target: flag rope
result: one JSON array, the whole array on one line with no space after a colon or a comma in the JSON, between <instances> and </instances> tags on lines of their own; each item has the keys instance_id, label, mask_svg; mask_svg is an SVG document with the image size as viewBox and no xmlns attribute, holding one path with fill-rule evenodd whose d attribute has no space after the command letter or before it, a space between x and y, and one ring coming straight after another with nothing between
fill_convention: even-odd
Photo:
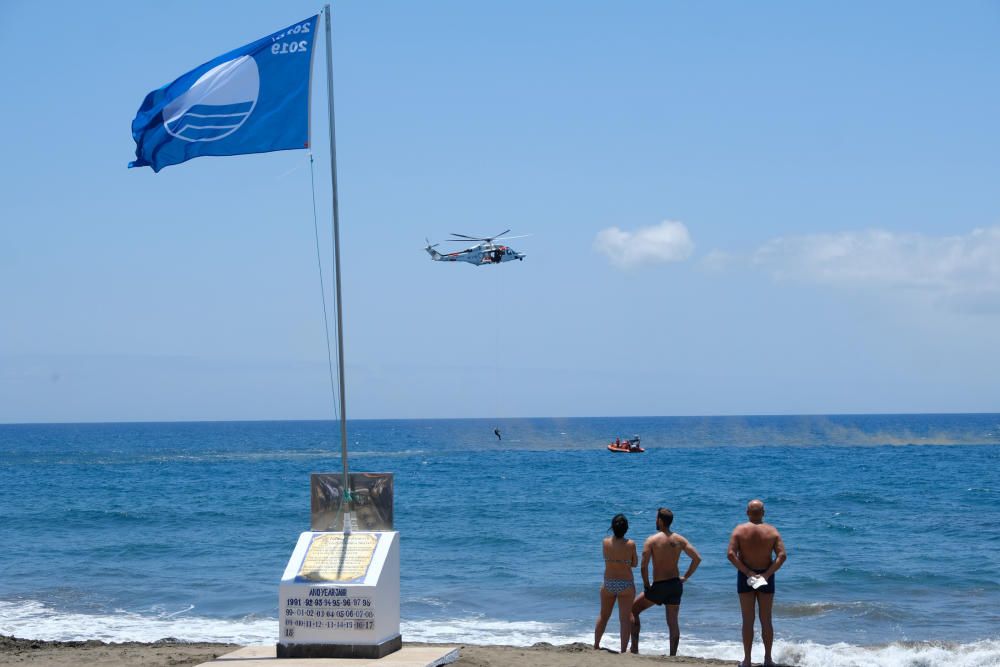
<instances>
[{"instance_id":1,"label":"flag rope","mask_svg":"<svg viewBox=\"0 0 1000 667\"><path fill-rule=\"evenodd\" d=\"M318 227L318 222L314 170L314 159L311 150L309 156L311 186L312 190L312 203L314 218L314 234L316 246L316 254L322 304L326 346L327 351L329 379L335 419L339 419L336 390L333 368L332 353L329 330L329 320L325 294Z\"/></svg>"}]
</instances>

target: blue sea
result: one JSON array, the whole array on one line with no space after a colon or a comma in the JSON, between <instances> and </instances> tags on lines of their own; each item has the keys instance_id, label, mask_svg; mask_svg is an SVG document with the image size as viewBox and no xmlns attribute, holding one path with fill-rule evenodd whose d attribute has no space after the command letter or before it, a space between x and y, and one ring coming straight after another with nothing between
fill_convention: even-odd
<instances>
[{"instance_id":1,"label":"blue sea","mask_svg":"<svg viewBox=\"0 0 1000 667\"><path fill-rule=\"evenodd\" d=\"M395 526L401 532L403 640L521 645L591 641L602 572L601 543L614 513L625 512L637 543L653 532L656 507L668 506L676 513L674 527L695 545L705 560L686 588L681 613L681 654L740 659L740 619L733 569L726 559L727 538L752 497L765 500L768 520L782 531L790 558L778 575L775 605L776 659L798 665L972 666L1000 664L1000 414L915 415L350 421L350 470L395 473ZM152 641L163 638L261 644L277 642L278 581L300 532L309 530L309 473L341 471L338 424L331 422L203 422L33 425L0 425L0 634L56 640ZM665 653L667 632L661 612L653 608L644 614L644 652ZM611 454L606 442L641 433L644 455ZM617 616L613 614L603 645L617 647Z\"/></svg>"}]
</instances>

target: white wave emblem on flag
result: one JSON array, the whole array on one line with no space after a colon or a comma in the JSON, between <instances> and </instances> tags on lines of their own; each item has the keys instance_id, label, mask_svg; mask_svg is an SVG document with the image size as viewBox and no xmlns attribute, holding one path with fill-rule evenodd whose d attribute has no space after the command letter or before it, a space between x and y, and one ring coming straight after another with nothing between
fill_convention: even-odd
<instances>
[{"instance_id":1,"label":"white wave emblem on flag","mask_svg":"<svg viewBox=\"0 0 1000 667\"><path fill-rule=\"evenodd\" d=\"M252 56L245 55L217 66L206 72L183 94L164 107L163 114L165 131L176 138L191 142L215 141L234 133L249 117L257 102L259 91L259 74L256 62Z\"/></svg>"}]
</instances>

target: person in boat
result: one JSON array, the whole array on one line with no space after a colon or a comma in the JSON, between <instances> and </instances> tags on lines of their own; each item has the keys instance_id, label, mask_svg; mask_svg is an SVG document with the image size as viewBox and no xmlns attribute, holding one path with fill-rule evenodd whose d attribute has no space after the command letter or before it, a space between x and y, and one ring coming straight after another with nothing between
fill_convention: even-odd
<instances>
[{"instance_id":1,"label":"person in boat","mask_svg":"<svg viewBox=\"0 0 1000 667\"><path fill-rule=\"evenodd\" d=\"M639 451L640 447L640 439L638 435L634 435L632 439L627 441L630 451Z\"/></svg>"},{"instance_id":2,"label":"person in boat","mask_svg":"<svg viewBox=\"0 0 1000 667\"><path fill-rule=\"evenodd\" d=\"M604 579L600 591L600 612L595 626L594 649L598 650L613 609L617 601L619 611L621 654L626 652L631 631L631 610L635 595L634 580L632 570L638 563L636 546L633 540L624 538L628 528L627 518L622 514L618 514L613 517L610 529L614 534L603 539L603 555L605 563Z\"/></svg>"},{"instance_id":3,"label":"person in boat","mask_svg":"<svg viewBox=\"0 0 1000 667\"><path fill-rule=\"evenodd\" d=\"M691 543L681 535L670 530L674 515L670 509L660 507L657 512L656 524L657 532L646 539L643 550L641 565L644 592L637 596L632 607L631 652L638 653L638 642L640 630L639 614L653 605L665 605L667 622L670 634L670 656L676 656L680 637L678 618L683 586L701 563L701 556ZM684 577L679 576L679 559L682 552L690 558L690 563ZM651 560L653 565L653 584L649 578L649 564Z\"/></svg>"},{"instance_id":4,"label":"person in boat","mask_svg":"<svg viewBox=\"0 0 1000 667\"><path fill-rule=\"evenodd\" d=\"M621 446L621 441L620 437L616 437L615 446L620 448Z\"/></svg>"}]
</instances>

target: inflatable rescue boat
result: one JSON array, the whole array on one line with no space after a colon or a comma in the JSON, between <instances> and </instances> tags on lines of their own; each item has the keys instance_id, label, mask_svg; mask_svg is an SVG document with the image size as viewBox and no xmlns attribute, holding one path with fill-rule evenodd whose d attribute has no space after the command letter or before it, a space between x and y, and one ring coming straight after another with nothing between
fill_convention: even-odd
<instances>
[{"instance_id":1,"label":"inflatable rescue boat","mask_svg":"<svg viewBox=\"0 0 1000 667\"><path fill-rule=\"evenodd\" d=\"M623 441L617 439L607 445L607 449L612 452L623 453L641 453L645 451L640 445L640 438L636 436L631 439Z\"/></svg>"}]
</instances>

